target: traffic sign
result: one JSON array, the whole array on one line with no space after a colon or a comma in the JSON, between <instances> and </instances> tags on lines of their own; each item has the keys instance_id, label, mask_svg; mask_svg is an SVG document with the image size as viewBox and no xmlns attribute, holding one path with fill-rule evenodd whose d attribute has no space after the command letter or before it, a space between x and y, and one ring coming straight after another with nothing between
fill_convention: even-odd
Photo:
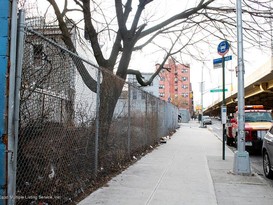
<instances>
[{"instance_id":1,"label":"traffic sign","mask_svg":"<svg viewBox=\"0 0 273 205\"><path fill-rule=\"evenodd\" d=\"M218 59L213 59L213 64L217 64L222 63L223 58L216 58ZM224 61L227 61L232 60L232 56L231 55L229 56L224 57Z\"/></svg>"},{"instance_id":2,"label":"traffic sign","mask_svg":"<svg viewBox=\"0 0 273 205\"><path fill-rule=\"evenodd\" d=\"M223 92L223 89L213 89L211 90L209 91L211 92ZM229 90L228 89L224 89L225 92Z\"/></svg>"},{"instance_id":3,"label":"traffic sign","mask_svg":"<svg viewBox=\"0 0 273 205\"><path fill-rule=\"evenodd\" d=\"M229 44L226 40L224 41L223 41L218 45L217 50L219 55L224 56L229 50Z\"/></svg>"},{"instance_id":4,"label":"traffic sign","mask_svg":"<svg viewBox=\"0 0 273 205\"><path fill-rule=\"evenodd\" d=\"M217 63L219 64L214 64L213 66L213 70L214 69L222 68L222 63Z\"/></svg>"}]
</instances>

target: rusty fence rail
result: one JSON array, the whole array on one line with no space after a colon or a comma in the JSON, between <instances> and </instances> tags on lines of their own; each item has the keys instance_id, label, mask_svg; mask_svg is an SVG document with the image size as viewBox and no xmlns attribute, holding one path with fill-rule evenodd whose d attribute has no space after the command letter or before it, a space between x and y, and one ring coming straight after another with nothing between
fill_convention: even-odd
<instances>
[{"instance_id":1,"label":"rusty fence rail","mask_svg":"<svg viewBox=\"0 0 273 205\"><path fill-rule=\"evenodd\" d=\"M59 31L52 26L44 29L28 28L25 32L25 39L20 94L19 128L17 162L16 191L16 204L65 204L73 203L75 199L88 189L95 187L99 178L106 177L112 173L121 169L136 156L140 155L159 143L161 137L173 132L177 127L177 107L169 103L165 102L129 83L124 83L123 90L115 107L114 115L111 119L107 141L100 140L105 136L99 135L104 126L97 117L101 112L99 104L101 100L98 95L90 90L83 81L84 76L80 75L75 66L75 62L82 63L87 67L90 75L95 79L107 78L122 81L109 73L64 48ZM111 101L111 96L106 94L104 98ZM133 97L132 93L137 93L137 98Z\"/></svg>"}]
</instances>

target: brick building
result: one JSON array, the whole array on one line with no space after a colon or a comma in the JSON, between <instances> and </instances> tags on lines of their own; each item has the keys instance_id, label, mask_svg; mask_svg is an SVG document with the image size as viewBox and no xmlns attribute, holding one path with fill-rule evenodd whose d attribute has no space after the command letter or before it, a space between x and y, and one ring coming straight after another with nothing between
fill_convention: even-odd
<instances>
[{"instance_id":1,"label":"brick building","mask_svg":"<svg viewBox=\"0 0 273 205\"><path fill-rule=\"evenodd\" d=\"M189 111L192 116L193 112L193 94L190 79L190 65L176 64L173 58L168 59L168 64L165 64L164 67L165 69L162 70L159 75L160 76L159 87L159 97L163 100L171 102L176 105L178 106L178 108L190 110Z\"/></svg>"}]
</instances>

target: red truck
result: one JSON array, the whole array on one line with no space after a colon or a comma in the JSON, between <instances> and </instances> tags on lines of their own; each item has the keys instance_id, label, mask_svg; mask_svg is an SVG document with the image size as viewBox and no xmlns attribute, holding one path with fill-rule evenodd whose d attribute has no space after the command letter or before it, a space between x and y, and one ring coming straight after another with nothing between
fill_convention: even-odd
<instances>
[{"instance_id":1,"label":"red truck","mask_svg":"<svg viewBox=\"0 0 273 205\"><path fill-rule=\"evenodd\" d=\"M272 125L273 120L271 110L265 110L263 105L247 105L249 106L245 106L245 143L246 149L255 150L261 150L263 138L266 133L268 130ZM238 119L238 110L234 115L232 119L226 124L227 144L228 145L233 145L233 144L237 145L238 123L237 125Z\"/></svg>"}]
</instances>

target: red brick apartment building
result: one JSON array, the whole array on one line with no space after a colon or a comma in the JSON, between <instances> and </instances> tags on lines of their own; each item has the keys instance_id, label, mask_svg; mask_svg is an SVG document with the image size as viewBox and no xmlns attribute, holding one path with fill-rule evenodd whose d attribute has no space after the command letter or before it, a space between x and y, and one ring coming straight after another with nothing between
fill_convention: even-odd
<instances>
[{"instance_id":1,"label":"red brick apartment building","mask_svg":"<svg viewBox=\"0 0 273 205\"><path fill-rule=\"evenodd\" d=\"M190 65L176 64L173 58L168 59L168 64L165 64L164 67L165 69L162 70L159 75L160 76L159 87L159 97L163 100L171 102L176 105L180 108L189 110L190 114L193 115L193 94L191 85L190 80Z\"/></svg>"}]
</instances>

